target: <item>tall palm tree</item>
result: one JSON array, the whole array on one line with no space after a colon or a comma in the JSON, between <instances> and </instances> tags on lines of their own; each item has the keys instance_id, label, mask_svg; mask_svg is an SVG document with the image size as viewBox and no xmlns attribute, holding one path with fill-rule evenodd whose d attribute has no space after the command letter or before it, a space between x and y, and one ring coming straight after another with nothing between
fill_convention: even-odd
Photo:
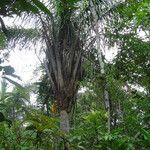
<instances>
[{"instance_id":1,"label":"tall palm tree","mask_svg":"<svg viewBox=\"0 0 150 150\"><path fill-rule=\"evenodd\" d=\"M53 16L48 17L44 20L41 16L41 21L43 29L43 34L46 45L46 59L47 61L46 66L50 81L52 85L53 90L57 104L60 115L60 126L61 130L65 132L69 132L69 113L74 103L74 97L77 92L78 88L78 83L79 79L81 76L81 69L82 43L80 39L80 32L78 27L75 21L71 19L74 12L73 4L63 0L61 0L61 5L60 9L61 9L60 15L55 16L55 21Z\"/></svg>"},{"instance_id":2,"label":"tall palm tree","mask_svg":"<svg viewBox=\"0 0 150 150\"><path fill-rule=\"evenodd\" d=\"M94 39L100 40L100 36L98 35L99 31L98 21L110 14L117 6L112 3L107 2L103 1L86 1L82 2L77 0L60 0L60 2L55 4L51 4L52 13L48 16L40 15L40 19L42 26L43 35L46 45L46 51L45 49L46 57L46 65L47 73L51 82L60 115L60 129L66 133L69 132L69 113L74 103L74 98L77 92L79 86L78 82L81 77L82 72L82 68L81 64L83 57L83 53L87 52L90 48L91 43L95 43ZM102 57L99 57L101 69L101 73L104 74L104 69ZM92 33L95 31L95 25L97 30L96 36ZM98 51L100 56L103 54L99 48ZM96 45L100 44L98 41Z\"/></svg>"},{"instance_id":3,"label":"tall palm tree","mask_svg":"<svg viewBox=\"0 0 150 150\"><path fill-rule=\"evenodd\" d=\"M69 132L69 113L74 103L74 96L76 95L78 88L78 82L81 76L82 72L81 66L83 50L83 48L86 52L90 45L93 41L92 27L97 25L97 21L109 14L115 7L111 2L95 0L86 1L86 0L82 2L78 0L61 0L58 2L54 2L50 1L49 7L51 8L51 14L46 7L43 7L42 3L37 0L35 0L34 3L37 7L39 6L40 10L44 10L44 12L48 15L44 15L42 12L37 15L40 19L42 26L43 37L46 44L46 51L45 49L46 57L46 67L49 78L52 85L54 95L57 102L58 108L60 115L60 124L61 130L65 132ZM95 10L95 16L91 15ZM91 1L94 4L91 6ZM97 38L101 38L100 37L96 35ZM100 64L102 66L102 59ZM90 7L94 7L91 10ZM91 31L91 33L88 32Z\"/></svg>"}]
</instances>

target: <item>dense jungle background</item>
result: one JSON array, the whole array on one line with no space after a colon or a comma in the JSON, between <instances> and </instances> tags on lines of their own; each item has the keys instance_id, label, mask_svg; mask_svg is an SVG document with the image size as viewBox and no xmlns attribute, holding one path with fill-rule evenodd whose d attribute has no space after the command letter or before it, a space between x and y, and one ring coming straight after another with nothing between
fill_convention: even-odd
<instances>
[{"instance_id":1,"label":"dense jungle background","mask_svg":"<svg viewBox=\"0 0 150 150\"><path fill-rule=\"evenodd\" d=\"M0 85L0 150L150 150L150 45L150 0L39 0L0 0ZM36 66L32 71L33 79L29 82L24 82L21 76L14 70L18 69L8 62L12 51L33 51L33 62L36 55L38 62ZM25 65L29 60L22 60Z\"/></svg>"}]
</instances>

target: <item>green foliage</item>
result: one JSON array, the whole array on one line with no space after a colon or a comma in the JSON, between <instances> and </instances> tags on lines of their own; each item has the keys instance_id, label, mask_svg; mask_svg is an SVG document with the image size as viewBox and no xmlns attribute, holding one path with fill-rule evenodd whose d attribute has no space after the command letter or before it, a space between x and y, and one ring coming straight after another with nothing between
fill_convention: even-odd
<instances>
[{"instance_id":1,"label":"green foliage","mask_svg":"<svg viewBox=\"0 0 150 150\"><path fill-rule=\"evenodd\" d=\"M147 0L141 0L137 3L136 4L133 0L131 3L133 3L128 7L126 9L125 14L130 15L132 15L133 18L131 18L135 21L136 25L136 26L141 25L145 25L143 26L148 25L149 25L150 22L149 21L150 12L149 8L150 6L150 2Z\"/></svg>"},{"instance_id":2,"label":"green foliage","mask_svg":"<svg viewBox=\"0 0 150 150\"><path fill-rule=\"evenodd\" d=\"M134 136L130 135L127 135L128 133L120 128L112 130L112 131L110 134L106 133L106 128L104 128L105 124L103 119L100 117L99 112L92 112L84 118L86 118L86 119L82 121L81 125L80 125L72 130L71 135L69 138L69 139L72 144L72 145L76 145L76 149L89 149L89 147L94 150L95 149L109 149L107 150L112 149L118 150L122 149L124 150L128 149L133 150L138 149L136 148L141 147L143 150L148 148L149 144L150 144L148 140L149 134L150 133L146 131L144 132L142 128L139 128L139 129L135 134ZM136 134L140 131L139 135L138 136L140 137L136 137ZM142 137L144 134L145 138L143 140ZM103 120L101 120L97 119L100 118ZM128 123L131 124L131 123L132 122ZM104 114L103 117L105 116Z\"/></svg>"},{"instance_id":3,"label":"green foliage","mask_svg":"<svg viewBox=\"0 0 150 150\"><path fill-rule=\"evenodd\" d=\"M41 11L49 15L51 15L51 14L47 7L45 7L45 5L41 2L38 0L32 0L26 1L28 0L16 0L18 1L12 0L13 1L5 0L7 1L3 0L2 1L0 5L0 10L1 8L0 14L4 16L10 16L14 14L20 15L22 12L26 12L39 13L39 11ZM8 8L10 9L7 9Z\"/></svg>"},{"instance_id":4,"label":"green foliage","mask_svg":"<svg viewBox=\"0 0 150 150\"><path fill-rule=\"evenodd\" d=\"M120 14L121 19L122 19L126 22L122 23L127 25L125 26L128 26L132 24L132 27L133 25L136 29L139 26L143 27L147 26L148 28L150 21L149 23L150 9L149 11L150 4L149 0L139 0L138 2L134 0L128 0L130 1L126 1L117 7L116 11Z\"/></svg>"},{"instance_id":5,"label":"green foliage","mask_svg":"<svg viewBox=\"0 0 150 150\"><path fill-rule=\"evenodd\" d=\"M66 10L71 13L71 12L76 10L77 9L78 9L77 3L81 0L68 0L64 1L58 0L60 1L56 1L55 3L58 15L63 15L61 14L65 15L69 15L68 14L64 14L64 13Z\"/></svg>"},{"instance_id":6,"label":"green foliage","mask_svg":"<svg viewBox=\"0 0 150 150\"><path fill-rule=\"evenodd\" d=\"M18 150L39 149L43 150L48 149L62 150L64 141L69 143L71 150L121 150L148 150L150 146L150 114L149 91L150 85L149 74L149 49L150 45L148 39L141 39L135 30L132 30L131 23L135 27L144 28L147 34L149 27L149 0L140 0L137 2L134 0L130 0L117 6L114 10L110 9L109 13L112 18L119 17L110 24L104 18L104 22L108 25L107 34L107 39L110 46L117 44L119 51L115 59L111 64L104 60L105 64L105 78L100 73L100 68L97 56L97 50L93 48L95 46L93 41L91 51L85 50L86 59L82 62L84 67L83 78L80 82L81 90L77 95L77 101L74 101L75 105L70 116L71 128L70 133L66 135L59 130L59 123L58 114L50 114L50 106L55 102L54 97L57 93L52 92L52 87L49 83L48 76L44 74L40 80L35 85L37 89L35 93L37 96L36 102L39 102L34 107L29 104L30 95L30 91L29 87L23 87L6 76L4 78L17 86L12 91L8 92L7 84L3 82L0 93L0 149L14 149ZM74 16L70 17L75 12L79 13L77 8L82 7L81 1L75 0L56 1L54 8L51 10L60 14L54 19L48 7L38 0L4 0L0 4L0 15L5 17L15 14L19 15L24 12L30 13L31 12L42 16L44 13L48 15L47 20L52 17L54 22L59 22L61 17L66 24L75 19ZM9 34L17 38L24 38L20 43L26 42L26 38L31 39L39 37L38 29L8 29ZM10 66L2 66L2 59L0 59L0 70L3 74L19 78L14 73L14 68ZM93 17L91 15L88 1L84 1L84 9L90 17L81 14L81 18L86 22L93 22ZM99 18L102 12L98 9L106 9L104 1L98 0L93 0L94 7ZM104 88L107 83L111 108L110 113L110 117L106 109L106 105L104 99ZM77 35L76 28L72 29L73 26L67 26L69 31L66 30L67 36L71 37L71 34ZM5 34L0 32L0 48L5 46L6 42ZM111 130L108 134L107 125L109 116L111 120ZM131 87L135 85L139 85L144 89L141 93L136 86L134 91ZM74 41L68 38L69 42L63 41L67 46ZM73 91L63 89L63 94ZM80 43L82 43L82 35L79 34ZM51 43L56 42L56 47L59 47L56 41L52 39ZM60 65L63 69L60 71L65 72L64 66ZM52 76L59 71L54 67L55 72ZM89 23L86 23L86 30L88 29ZM94 37L93 32L88 38ZM65 80L71 76L68 76L62 79ZM53 84L59 84L58 80ZM125 89L128 85L130 89ZM51 59L57 59L55 56ZM74 57L76 53L71 56ZM57 76L54 80L59 78ZM61 38L65 36L63 34ZM110 25L115 25L115 27ZM49 27L44 29L49 29ZM76 20L74 21L81 22Z\"/></svg>"},{"instance_id":7,"label":"green foliage","mask_svg":"<svg viewBox=\"0 0 150 150\"><path fill-rule=\"evenodd\" d=\"M2 74L1 78L2 78L8 81L14 85L19 86L17 87L23 88L21 85L9 77L11 77L16 78L20 80L20 77L14 74L15 73L15 69L11 66L10 65L6 66L8 65L3 65L4 61L4 60L3 56L4 57L3 55L1 59L0 57L0 71ZM7 58L8 53L4 54L6 55Z\"/></svg>"},{"instance_id":8,"label":"green foliage","mask_svg":"<svg viewBox=\"0 0 150 150\"><path fill-rule=\"evenodd\" d=\"M56 118L52 118L51 116L51 118L45 115L44 114L37 111L34 111L34 110L30 112L27 112L26 117L26 121L31 123L37 130L37 131L42 132L45 130L49 130L49 129L53 131L55 130L56 132L58 129L58 119Z\"/></svg>"},{"instance_id":9,"label":"green foliage","mask_svg":"<svg viewBox=\"0 0 150 150\"><path fill-rule=\"evenodd\" d=\"M5 119L5 118L2 112L0 112L0 122L4 121Z\"/></svg>"},{"instance_id":10,"label":"green foliage","mask_svg":"<svg viewBox=\"0 0 150 150\"><path fill-rule=\"evenodd\" d=\"M6 44L6 38L3 32L0 32L0 50L4 48Z\"/></svg>"},{"instance_id":11,"label":"green foliage","mask_svg":"<svg viewBox=\"0 0 150 150\"><path fill-rule=\"evenodd\" d=\"M117 75L115 76L119 77L122 76L121 78L126 81L128 80L129 83L136 83L147 88L149 88L149 62L150 50L149 52L150 43L147 41L142 41L141 39L137 38L132 35L128 34L130 35L120 35L120 38L118 35L119 40L123 42L120 44L120 48L121 50L118 54L116 60L116 69Z\"/></svg>"},{"instance_id":12,"label":"green foliage","mask_svg":"<svg viewBox=\"0 0 150 150\"><path fill-rule=\"evenodd\" d=\"M71 137L69 139L72 144L77 146L78 149L85 149L89 148L89 146L94 149L95 147L96 146L97 146L100 135L107 129L104 127L107 119L107 116L105 112L101 111L93 111L91 112L90 112L81 116L82 121L81 119L80 125L79 123L76 127L76 128L73 129L71 133Z\"/></svg>"},{"instance_id":13,"label":"green foliage","mask_svg":"<svg viewBox=\"0 0 150 150\"><path fill-rule=\"evenodd\" d=\"M38 0L32 0L32 1L36 6L37 8L38 6L38 10L39 9L50 16L52 15L48 8L41 2Z\"/></svg>"},{"instance_id":14,"label":"green foliage","mask_svg":"<svg viewBox=\"0 0 150 150\"><path fill-rule=\"evenodd\" d=\"M59 122L58 118L50 117L47 116L42 113L33 109L26 113L26 118L24 122L24 124L27 124L26 131L33 131L37 133L36 139L37 145L39 148L44 149L59 149L61 150L62 148L61 146L63 142L63 139L66 138L64 134L59 130Z\"/></svg>"}]
</instances>

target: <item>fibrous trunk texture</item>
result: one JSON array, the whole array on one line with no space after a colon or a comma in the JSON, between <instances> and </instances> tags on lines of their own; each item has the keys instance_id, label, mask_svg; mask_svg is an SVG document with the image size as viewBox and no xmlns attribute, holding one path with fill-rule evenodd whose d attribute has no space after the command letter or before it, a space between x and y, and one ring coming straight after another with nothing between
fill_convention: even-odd
<instances>
[{"instance_id":1,"label":"fibrous trunk texture","mask_svg":"<svg viewBox=\"0 0 150 150\"><path fill-rule=\"evenodd\" d=\"M70 129L69 124L69 114L66 112L68 111L62 110L60 112L60 128L63 132L68 133Z\"/></svg>"},{"instance_id":2,"label":"fibrous trunk texture","mask_svg":"<svg viewBox=\"0 0 150 150\"><path fill-rule=\"evenodd\" d=\"M60 130L64 133L66 134L69 133L70 128L69 119L69 115L66 110L61 110L60 113ZM64 150L69 150L69 143L68 142L64 140Z\"/></svg>"}]
</instances>

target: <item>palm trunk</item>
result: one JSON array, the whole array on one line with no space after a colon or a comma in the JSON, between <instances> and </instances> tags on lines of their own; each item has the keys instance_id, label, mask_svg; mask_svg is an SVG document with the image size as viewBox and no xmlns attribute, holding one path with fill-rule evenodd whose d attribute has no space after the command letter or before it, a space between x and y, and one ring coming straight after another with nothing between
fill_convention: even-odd
<instances>
[{"instance_id":1,"label":"palm trunk","mask_svg":"<svg viewBox=\"0 0 150 150\"><path fill-rule=\"evenodd\" d=\"M69 133L70 128L69 123L69 115L66 110L61 110L60 113L60 130L64 133L66 134ZM64 150L69 150L69 144L66 140L65 138L64 140Z\"/></svg>"},{"instance_id":2,"label":"palm trunk","mask_svg":"<svg viewBox=\"0 0 150 150\"><path fill-rule=\"evenodd\" d=\"M42 22L44 31L43 32L45 39L47 48L46 52L47 62L47 67L49 77L52 84L52 87L55 99L56 99L57 103L58 110L60 114L60 129L64 134L68 134L70 129L69 118L69 112L71 111L72 107L74 104L74 95L76 94L78 86L78 81L81 77L81 55L82 45L80 41L79 35L77 33L78 28L74 26L76 26L74 22L72 22L71 15L72 15L72 11L71 11L67 1L65 0L60 0L62 9L63 10L60 14L59 19L59 21L54 23L54 24L50 22L50 27L52 24L52 26L56 25L57 32L56 30L50 28ZM69 149L69 145L63 137L64 141L64 148L65 150ZM49 20L48 18L46 21Z\"/></svg>"},{"instance_id":3,"label":"palm trunk","mask_svg":"<svg viewBox=\"0 0 150 150\"><path fill-rule=\"evenodd\" d=\"M63 131L65 133L69 133L70 128L69 123L69 115L66 110L61 110L60 113L60 127L61 131Z\"/></svg>"}]
</instances>

